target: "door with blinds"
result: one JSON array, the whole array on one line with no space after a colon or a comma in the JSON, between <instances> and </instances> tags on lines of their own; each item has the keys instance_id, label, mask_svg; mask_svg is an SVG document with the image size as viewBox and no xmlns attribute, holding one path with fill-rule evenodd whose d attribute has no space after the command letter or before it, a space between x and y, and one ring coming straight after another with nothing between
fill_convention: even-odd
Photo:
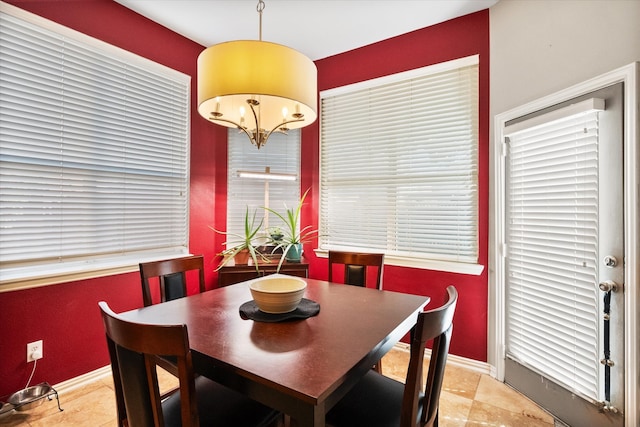
<instances>
[{"instance_id":1,"label":"door with blinds","mask_svg":"<svg viewBox=\"0 0 640 427\"><path fill-rule=\"evenodd\" d=\"M623 209L623 91L622 84L617 84L509 122L505 125L505 199L506 203L505 240L505 382L519 390L570 426L622 426L624 422L624 320L623 285L624 272Z\"/></svg>"}]
</instances>

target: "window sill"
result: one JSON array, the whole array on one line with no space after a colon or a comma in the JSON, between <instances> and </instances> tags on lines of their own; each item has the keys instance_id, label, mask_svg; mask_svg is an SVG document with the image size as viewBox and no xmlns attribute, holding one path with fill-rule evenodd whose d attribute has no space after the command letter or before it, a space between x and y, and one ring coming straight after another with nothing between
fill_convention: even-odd
<instances>
[{"instance_id":1,"label":"window sill","mask_svg":"<svg viewBox=\"0 0 640 427\"><path fill-rule=\"evenodd\" d=\"M111 268L100 269L88 271L74 272L54 274L54 273L41 275L43 276L11 280L0 280L0 293L28 289L38 287L51 285L95 278L138 271L138 264Z\"/></svg>"},{"instance_id":2,"label":"window sill","mask_svg":"<svg viewBox=\"0 0 640 427\"><path fill-rule=\"evenodd\" d=\"M0 293L70 282L85 280L108 276L135 272L139 272L139 263L144 262L188 255L184 253L177 253L173 251L146 255L142 258L130 255L122 257L115 257L111 259L91 259L80 261L56 264L12 268L0 271Z\"/></svg>"},{"instance_id":3,"label":"window sill","mask_svg":"<svg viewBox=\"0 0 640 427\"><path fill-rule=\"evenodd\" d=\"M385 255L385 265L391 265L403 267L423 269L478 276L484 271L485 266L479 264L437 260ZM328 250L316 249L314 251L319 258L328 258Z\"/></svg>"}]
</instances>

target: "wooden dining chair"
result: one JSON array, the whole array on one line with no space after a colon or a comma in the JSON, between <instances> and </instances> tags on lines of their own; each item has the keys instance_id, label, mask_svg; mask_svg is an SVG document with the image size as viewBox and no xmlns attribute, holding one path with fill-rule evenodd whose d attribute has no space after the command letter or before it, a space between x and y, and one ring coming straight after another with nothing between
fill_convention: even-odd
<instances>
[{"instance_id":1,"label":"wooden dining chair","mask_svg":"<svg viewBox=\"0 0 640 427\"><path fill-rule=\"evenodd\" d=\"M344 274L341 283L363 287L367 287L367 270L371 268L375 269L376 279L376 289L382 290L382 279L384 260L384 254L372 253L364 253L337 251L329 251L328 256L328 267L329 265L328 278L328 282L334 282L334 266L339 265L344 265ZM373 367L378 373L382 373L382 362L378 361Z\"/></svg>"},{"instance_id":2,"label":"wooden dining chair","mask_svg":"<svg viewBox=\"0 0 640 427\"><path fill-rule=\"evenodd\" d=\"M152 280L158 282L160 293L160 302L163 302L183 297L187 295L187 274L188 272L197 270L199 279L199 293L205 292L204 266L203 255L195 255L185 257L140 263L139 268L141 279L143 299L144 306L149 306L153 304L151 285Z\"/></svg>"},{"instance_id":3,"label":"wooden dining chair","mask_svg":"<svg viewBox=\"0 0 640 427\"><path fill-rule=\"evenodd\" d=\"M438 308L420 313L416 324L411 333L410 358L405 384L399 382L371 370L330 410L326 417L327 426L336 427L351 427L356 426L379 427L437 427L439 400L453 326L453 318L458 297L456 288L450 285L447 289L448 301ZM426 343L432 340L433 344L425 386L422 388L423 363Z\"/></svg>"},{"instance_id":4,"label":"wooden dining chair","mask_svg":"<svg viewBox=\"0 0 640 427\"><path fill-rule=\"evenodd\" d=\"M154 305L151 288L153 282L158 285L160 297L159 303L187 296L187 274L193 271L198 273L198 289L200 293L205 292L204 267L203 256L199 255L149 262L139 264L139 268L141 279L143 302L144 306ZM160 367L177 377L178 375L178 369L174 358L165 356L159 356L157 363ZM176 390L170 390L167 394L170 394Z\"/></svg>"},{"instance_id":5,"label":"wooden dining chair","mask_svg":"<svg viewBox=\"0 0 640 427\"><path fill-rule=\"evenodd\" d=\"M328 278L329 282L334 282L334 265L339 264L344 265L344 274L342 283L353 285L366 287L367 269L371 267L376 269L376 289L382 289L382 277L384 261L384 254L347 252L337 251L329 251L328 255L329 271Z\"/></svg>"},{"instance_id":6,"label":"wooden dining chair","mask_svg":"<svg viewBox=\"0 0 640 427\"><path fill-rule=\"evenodd\" d=\"M111 310L105 301L99 303L105 329L114 382L119 426L136 427L164 426L168 427L227 426L264 427L277 425L282 418L280 413L220 384L201 376L195 377L186 325L157 325L129 322ZM174 356L178 365L179 392L173 394L163 401L159 391L156 369L157 355L161 354Z\"/></svg>"}]
</instances>

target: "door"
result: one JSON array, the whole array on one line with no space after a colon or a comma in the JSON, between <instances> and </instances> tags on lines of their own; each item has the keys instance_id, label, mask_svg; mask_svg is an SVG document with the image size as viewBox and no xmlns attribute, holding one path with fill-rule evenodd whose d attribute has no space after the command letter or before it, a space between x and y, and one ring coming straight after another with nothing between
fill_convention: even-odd
<instances>
[{"instance_id":1,"label":"door","mask_svg":"<svg viewBox=\"0 0 640 427\"><path fill-rule=\"evenodd\" d=\"M505 252L505 381L526 395L570 426L622 426L624 422L624 316L623 289L624 268L623 211L623 87L620 83L509 122L505 128Z\"/></svg>"}]
</instances>

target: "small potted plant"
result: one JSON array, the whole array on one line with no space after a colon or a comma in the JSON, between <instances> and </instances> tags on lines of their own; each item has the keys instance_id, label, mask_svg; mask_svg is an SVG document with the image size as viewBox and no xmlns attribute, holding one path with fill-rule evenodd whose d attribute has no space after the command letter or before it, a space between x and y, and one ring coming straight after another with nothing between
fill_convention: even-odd
<instances>
[{"instance_id":1,"label":"small potted plant","mask_svg":"<svg viewBox=\"0 0 640 427\"><path fill-rule=\"evenodd\" d=\"M279 227L270 227L268 230L269 237L269 241L268 243L273 245L277 245L282 242L282 237L283 239L284 235L281 228Z\"/></svg>"},{"instance_id":2,"label":"small potted plant","mask_svg":"<svg viewBox=\"0 0 640 427\"><path fill-rule=\"evenodd\" d=\"M251 217L247 206L244 221L244 235L219 231L212 228L216 232L233 238L223 243L228 248L218 254L223 257L216 271L227 264L232 258L238 264L248 264L249 256L252 259L257 271L259 271L259 264L258 259L267 260L264 254L258 249L260 245L256 244L255 241L262 226L263 220L256 224L256 210Z\"/></svg>"},{"instance_id":3,"label":"small potted plant","mask_svg":"<svg viewBox=\"0 0 640 427\"><path fill-rule=\"evenodd\" d=\"M264 208L276 216L282 221L283 225L282 229L283 235L281 239L277 244L273 251L282 250L282 254L278 266L278 272L285 259L291 262L300 262L302 253L302 245L311 239L318 231L312 230L310 225L301 229L299 228L300 215L303 204L309 189L308 189L301 198L296 208L285 208L284 215L270 208Z\"/></svg>"}]
</instances>

